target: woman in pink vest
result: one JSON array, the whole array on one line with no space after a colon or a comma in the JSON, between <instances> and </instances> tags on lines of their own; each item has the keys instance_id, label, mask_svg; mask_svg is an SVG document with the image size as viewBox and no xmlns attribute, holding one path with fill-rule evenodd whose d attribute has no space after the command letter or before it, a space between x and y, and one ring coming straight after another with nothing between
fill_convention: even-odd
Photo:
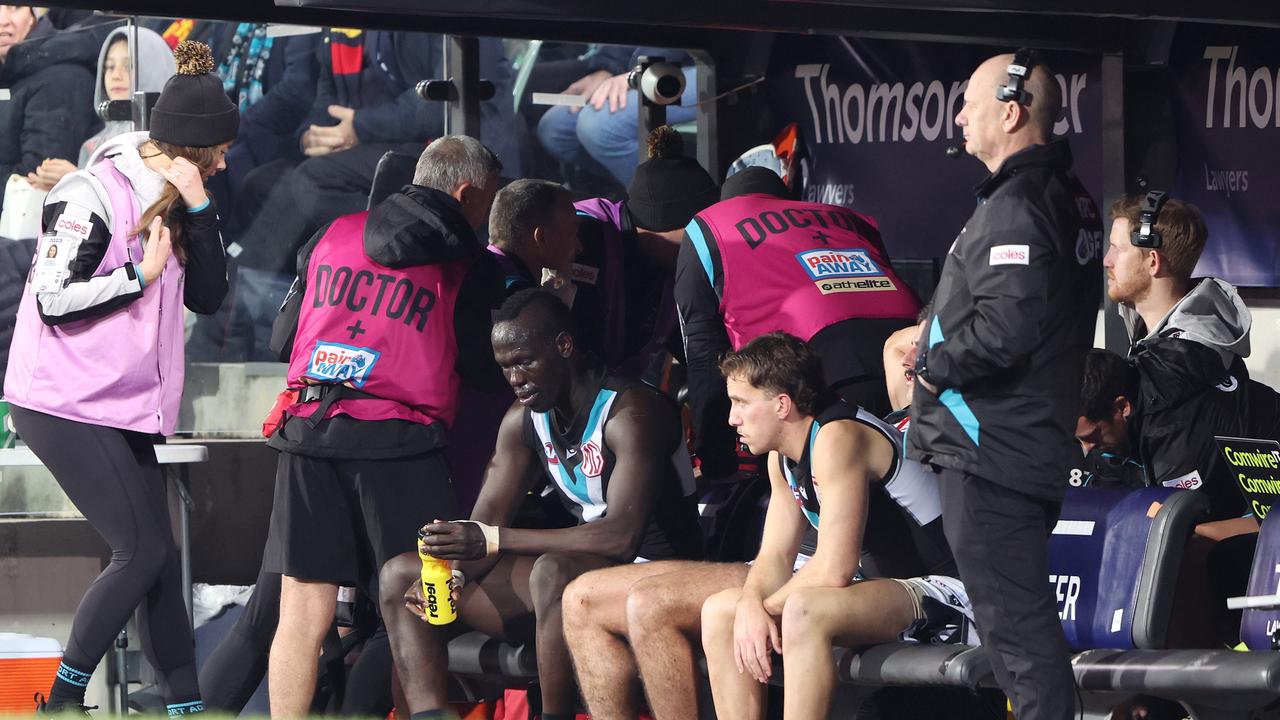
<instances>
[{"instance_id":1,"label":"woman in pink vest","mask_svg":"<svg viewBox=\"0 0 1280 720\"><path fill-rule=\"evenodd\" d=\"M153 451L152 435L174 433L183 383L183 306L199 313L213 313L226 295L226 264L216 213L204 188L205 179L225 167L223 156L238 130L238 112L224 93L207 45L183 42L175 50L178 74L168 80L151 114L151 131L121 134L104 144L95 165L66 175L48 194L43 212L43 230L20 305L4 387L18 433L53 474L69 498L112 548L112 561L87 590L77 612L62 662L47 701L37 701L44 711L83 709L85 689L97 663L134 610L140 606L143 649L162 679L170 716L202 711L178 558L169 522L165 481Z\"/></svg>"}]
</instances>

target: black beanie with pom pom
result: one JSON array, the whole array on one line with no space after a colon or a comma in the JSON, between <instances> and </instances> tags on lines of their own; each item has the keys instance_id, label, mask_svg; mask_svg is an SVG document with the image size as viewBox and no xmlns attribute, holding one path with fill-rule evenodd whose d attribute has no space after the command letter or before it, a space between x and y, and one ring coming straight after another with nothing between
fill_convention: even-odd
<instances>
[{"instance_id":1,"label":"black beanie with pom pom","mask_svg":"<svg viewBox=\"0 0 1280 720\"><path fill-rule=\"evenodd\" d=\"M182 147L211 147L234 140L238 132L239 112L224 90L222 81L214 72L215 66L209 45L193 41L183 41L173 50L178 72L167 81L151 113L149 130L151 139Z\"/></svg>"},{"instance_id":2,"label":"black beanie with pom pom","mask_svg":"<svg viewBox=\"0 0 1280 720\"><path fill-rule=\"evenodd\" d=\"M694 159L683 156L683 142L677 132L669 126L664 125L654 129L647 138L649 159L637 167L628 191L626 206L635 227L656 232L664 232L682 228L690 222L694 215L718 201L718 189L713 179Z\"/></svg>"}]
</instances>

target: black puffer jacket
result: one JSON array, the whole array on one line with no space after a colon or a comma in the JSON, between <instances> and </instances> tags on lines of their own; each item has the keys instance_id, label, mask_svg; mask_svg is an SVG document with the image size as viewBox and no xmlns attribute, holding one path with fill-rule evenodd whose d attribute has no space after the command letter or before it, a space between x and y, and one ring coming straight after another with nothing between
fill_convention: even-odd
<instances>
[{"instance_id":1,"label":"black puffer jacket","mask_svg":"<svg viewBox=\"0 0 1280 720\"><path fill-rule=\"evenodd\" d=\"M74 162L79 154L80 145L102 126L93 109L95 74L100 45L105 32L103 28L55 31L47 19L35 27L27 40L12 47L0 67L0 88L8 88L10 99L0 103L0 204L3 204L4 183L13 172L24 176L32 171L46 158L63 158Z\"/></svg>"},{"instance_id":2,"label":"black puffer jacket","mask_svg":"<svg viewBox=\"0 0 1280 720\"><path fill-rule=\"evenodd\" d=\"M907 438L912 459L969 473L1028 495L1059 501L1065 493L1067 470L1080 453L1073 432L1077 417L1084 356L1092 346L1102 281L1101 256L1102 229L1096 206L1071 171L1071 155L1065 140L1032 147L1015 154L977 188L978 207L954 242L932 302L934 311L919 342L927 380L939 388L938 396L917 385L913 397L913 426Z\"/></svg>"},{"instance_id":3,"label":"black puffer jacket","mask_svg":"<svg viewBox=\"0 0 1280 720\"><path fill-rule=\"evenodd\" d=\"M1190 489L1203 489L1209 496L1213 519L1240 517L1248 511L1236 484L1219 461L1215 436L1249 437L1259 435L1251 425L1251 381L1243 360L1250 352L1251 314L1233 287L1224 281L1208 278L1199 281L1169 312L1159 325L1148 333L1133 310L1122 307L1121 314L1135 342L1130 355L1139 372L1139 397L1135 407L1137 454L1147 471L1149 484Z\"/></svg>"}]
</instances>

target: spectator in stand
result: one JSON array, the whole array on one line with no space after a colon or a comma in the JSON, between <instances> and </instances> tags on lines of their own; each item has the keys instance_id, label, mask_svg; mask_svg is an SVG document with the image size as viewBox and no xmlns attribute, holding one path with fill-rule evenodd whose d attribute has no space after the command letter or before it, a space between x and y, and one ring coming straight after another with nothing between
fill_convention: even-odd
<instances>
[{"instance_id":1,"label":"spectator in stand","mask_svg":"<svg viewBox=\"0 0 1280 720\"><path fill-rule=\"evenodd\" d=\"M130 31L128 27L118 27L110 32L100 51L93 106L95 113L105 101L127 101L131 99L133 78L130 43ZM96 149L115 136L134 130L133 120L105 120L105 127L82 144L75 163L63 158L47 158L26 178L33 187L47 192L65 175L79 168L88 167ZM171 48L156 32L140 27L137 32L141 61L138 68L140 89L144 92L159 93L165 82L176 72Z\"/></svg>"},{"instance_id":2,"label":"spectator in stand","mask_svg":"<svg viewBox=\"0 0 1280 720\"><path fill-rule=\"evenodd\" d=\"M280 38L267 37L265 24L243 23L225 27L229 40L219 43L228 47L218 70L227 92L242 112L241 134L228 153L229 171L216 176L209 185L226 219L228 236L238 237L261 209L264 200L281 177L305 158L297 144L295 133L314 103L319 71L320 33ZM288 277L243 266L234 266L229 300L216 315L199 319L187 349L193 358L203 360L238 361L274 359L265 344L272 322L288 288ZM240 247L232 244L232 253Z\"/></svg>"},{"instance_id":3,"label":"spectator in stand","mask_svg":"<svg viewBox=\"0 0 1280 720\"><path fill-rule=\"evenodd\" d=\"M21 5L0 5L0 87L9 90L9 100L0 103L0 206L4 200L5 184L12 173L24 176L32 172L47 158L76 158L81 143L101 125L92 109L94 68L100 45L100 36L90 31L61 32L49 18L39 19L44 11Z\"/></svg>"},{"instance_id":4,"label":"spectator in stand","mask_svg":"<svg viewBox=\"0 0 1280 720\"><path fill-rule=\"evenodd\" d=\"M444 109L440 105L423 101L414 88L419 81L441 77L442 39L437 34L332 29L327 32L320 53L320 75L312 110L296 137L306 158L293 173L277 182L258 215L229 252L238 255L239 265L289 275L296 250L318 229L338 216L364 210L378 160L390 149L418 155L428 141L443 134ZM480 41L480 75L496 84L495 99L482 104L482 136L512 174L519 175L518 152L514 146L513 113L509 99L510 69L498 40L486 39Z\"/></svg>"},{"instance_id":5,"label":"spectator in stand","mask_svg":"<svg viewBox=\"0 0 1280 720\"><path fill-rule=\"evenodd\" d=\"M227 27L229 38L218 72L224 81L224 88L242 112L241 134L228 154L230 172L224 173L225 182L214 187L232 233L238 235L257 212L280 173L305 159L294 138L295 132L306 117L314 102L320 69L318 55L322 37L320 33L278 38L267 37L265 23L242 23ZM251 173L272 163L283 163L260 173Z\"/></svg>"},{"instance_id":6,"label":"spectator in stand","mask_svg":"<svg viewBox=\"0 0 1280 720\"><path fill-rule=\"evenodd\" d=\"M687 52L653 47L635 48L609 47L600 49L591 56L591 62L598 67L568 86L563 93L586 96L588 105L581 107L557 106L545 113L539 122L537 135L543 147L554 157L583 171L587 174L616 184L620 188L629 185L636 168L639 145L637 136L638 116L638 100L636 91L628 88L627 75L640 56L659 57L682 66L685 88L679 104L667 107L667 121L674 124L692 121L696 115L693 106L697 96L693 61Z\"/></svg>"}]
</instances>

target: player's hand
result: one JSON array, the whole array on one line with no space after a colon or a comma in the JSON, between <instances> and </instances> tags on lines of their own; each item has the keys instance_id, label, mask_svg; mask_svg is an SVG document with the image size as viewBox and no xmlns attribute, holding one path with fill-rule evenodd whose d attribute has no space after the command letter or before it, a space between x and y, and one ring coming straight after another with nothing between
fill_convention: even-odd
<instances>
[{"instance_id":1,"label":"player's hand","mask_svg":"<svg viewBox=\"0 0 1280 720\"><path fill-rule=\"evenodd\" d=\"M420 547L431 556L447 560L477 560L486 557L486 542L484 534L480 527L470 522L443 522L438 520L423 527L425 536L419 539Z\"/></svg>"},{"instance_id":2,"label":"player's hand","mask_svg":"<svg viewBox=\"0 0 1280 720\"><path fill-rule=\"evenodd\" d=\"M761 683L767 683L772 673L771 651L781 653L781 638L779 620L765 611L761 599L745 596L738 601L734 624L734 656L736 665L740 673L745 672Z\"/></svg>"},{"instance_id":3,"label":"player's hand","mask_svg":"<svg viewBox=\"0 0 1280 720\"><path fill-rule=\"evenodd\" d=\"M152 220L144 248L144 256L137 269L142 274L144 283L149 285L160 276L168 260L172 250L170 230L161 223L161 219L158 215Z\"/></svg>"},{"instance_id":4,"label":"player's hand","mask_svg":"<svg viewBox=\"0 0 1280 720\"><path fill-rule=\"evenodd\" d=\"M626 108L629 88L628 81L628 72L613 76L598 85L588 102L595 110L600 111L607 103L610 114Z\"/></svg>"},{"instance_id":5,"label":"player's hand","mask_svg":"<svg viewBox=\"0 0 1280 720\"><path fill-rule=\"evenodd\" d=\"M568 86L562 93L568 95L581 95L588 99L592 98L598 87L614 76L606 70L597 70L579 79ZM580 111L582 107L570 107L569 112L574 115Z\"/></svg>"},{"instance_id":6,"label":"player's hand","mask_svg":"<svg viewBox=\"0 0 1280 720\"><path fill-rule=\"evenodd\" d=\"M422 582L415 580L404 593L404 603L407 610L421 620L426 621L426 603L422 588Z\"/></svg>"},{"instance_id":7,"label":"player's hand","mask_svg":"<svg viewBox=\"0 0 1280 720\"><path fill-rule=\"evenodd\" d=\"M406 609L421 620L426 621L426 605L421 582L415 580L405 592L403 596ZM451 597L455 607L460 607L462 591L464 584L456 574L449 582Z\"/></svg>"}]
</instances>

